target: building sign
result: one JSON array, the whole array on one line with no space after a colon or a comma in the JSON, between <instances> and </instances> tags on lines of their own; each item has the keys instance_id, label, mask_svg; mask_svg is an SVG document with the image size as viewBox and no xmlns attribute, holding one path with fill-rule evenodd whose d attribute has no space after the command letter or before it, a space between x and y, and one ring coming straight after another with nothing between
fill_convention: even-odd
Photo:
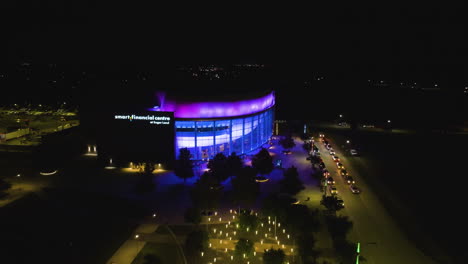
<instances>
[{"instance_id":1,"label":"building sign","mask_svg":"<svg viewBox=\"0 0 468 264\"><path fill-rule=\"evenodd\" d=\"M172 120L172 117L167 115L145 115L125 114L118 114L114 115L114 120L127 120L131 122L134 121L146 121L150 124L157 125L170 125Z\"/></svg>"}]
</instances>

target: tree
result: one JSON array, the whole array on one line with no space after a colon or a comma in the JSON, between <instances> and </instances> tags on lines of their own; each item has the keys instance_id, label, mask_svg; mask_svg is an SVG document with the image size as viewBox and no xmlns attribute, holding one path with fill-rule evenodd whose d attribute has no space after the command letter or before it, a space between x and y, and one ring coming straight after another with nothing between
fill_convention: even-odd
<instances>
[{"instance_id":1,"label":"tree","mask_svg":"<svg viewBox=\"0 0 468 264\"><path fill-rule=\"evenodd\" d=\"M286 210L290 205L284 199L280 199L277 195L273 194L270 194L262 200L261 210L263 215L268 216L277 217L277 221L281 222L285 222L286 220Z\"/></svg>"},{"instance_id":2,"label":"tree","mask_svg":"<svg viewBox=\"0 0 468 264\"><path fill-rule=\"evenodd\" d=\"M228 173L230 177L238 175L239 171L241 170L243 166L243 162L240 156L236 155L236 152L232 152L230 156L227 157L227 163Z\"/></svg>"},{"instance_id":3,"label":"tree","mask_svg":"<svg viewBox=\"0 0 468 264\"><path fill-rule=\"evenodd\" d=\"M148 176L153 176L153 172L155 169L155 164L151 162L145 162L144 167L144 174Z\"/></svg>"},{"instance_id":4,"label":"tree","mask_svg":"<svg viewBox=\"0 0 468 264\"><path fill-rule=\"evenodd\" d=\"M268 264L283 264L285 260L285 254L283 250L281 249L276 249L276 251L273 247L269 249L264 251L263 258L263 263Z\"/></svg>"},{"instance_id":5,"label":"tree","mask_svg":"<svg viewBox=\"0 0 468 264\"><path fill-rule=\"evenodd\" d=\"M338 203L338 199L335 195L327 196L323 195L321 200L320 203L321 204L328 210L334 214L338 211L345 207Z\"/></svg>"},{"instance_id":6,"label":"tree","mask_svg":"<svg viewBox=\"0 0 468 264\"><path fill-rule=\"evenodd\" d=\"M153 254L148 254L144 256L143 264L161 264L163 263L159 257Z\"/></svg>"},{"instance_id":7,"label":"tree","mask_svg":"<svg viewBox=\"0 0 468 264\"><path fill-rule=\"evenodd\" d=\"M312 233L310 232L304 232L298 236L297 243L298 253L302 260L302 263L316 263L316 260L318 256L318 253L314 248L316 241Z\"/></svg>"},{"instance_id":8,"label":"tree","mask_svg":"<svg viewBox=\"0 0 468 264\"><path fill-rule=\"evenodd\" d=\"M286 150L288 150L292 148L296 145L293 138L292 138L291 134L289 134L284 137L280 139L279 144Z\"/></svg>"},{"instance_id":9,"label":"tree","mask_svg":"<svg viewBox=\"0 0 468 264\"><path fill-rule=\"evenodd\" d=\"M259 173L262 175L268 174L272 171L274 167L273 160L270 154L267 149L263 148L261 148L261 150L255 155L254 156L252 160L252 165L257 171Z\"/></svg>"},{"instance_id":10,"label":"tree","mask_svg":"<svg viewBox=\"0 0 468 264\"><path fill-rule=\"evenodd\" d=\"M232 180L233 192L233 198L239 206L243 205L244 206L249 207L254 204L260 192L259 183L255 180L256 175L256 171L252 167L248 166L242 168L236 177Z\"/></svg>"},{"instance_id":11,"label":"tree","mask_svg":"<svg viewBox=\"0 0 468 264\"><path fill-rule=\"evenodd\" d=\"M187 255L192 256L199 256L200 252L204 251L208 248L209 238L207 231L206 231L202 229L197 229L188 234L185 243L185 251Z\"/></svg>"},{"instance_id":12,"label":"tree","mask_svg":"<svg viewBox=\"0 0 468 264\"><path fill-rule=\"evenodd\" d=\"M285 171L284 172L284 177L280 182L280 186L282 192L294 195L296 194L305 188L302 182L299 178L299 175L296 167L292 166Z\"/></svg>"},{"instance_id":13,"label":"tree","mask_svg":"<svg viewBox=\"0 0 468 264\"><path fill-rule=\"evenodd\" d=\"M239 216L238 219L239 223L239 227L242 229L244 229L248 228L252 230L256 229L259 223L258 217L250 212L251 211L242 211Z\"/></svg>"},{"instance_id":14,"label":"tree","mask_svg":"<svg viewBox=\"0 0 468 264\"><path fill-rule=\"evenodd\" d=\"M300 204L298 205L290 205L286 210L286 218L285 222L291 231L292 235L297 235L302 234L306 232L313 232L318 231L319 223L316 217L316 211L313 211L306 206Z\"/></svg>"},{"instance_id":15,"label":"tree","mask_svg":"<svg viewBox=\"0 0 468 264\"><path fill-rule=\"evenodd\" d=\"M184 184L186 183L186 179L194 176L193 167L194 167L190 152L187 148L181 148L179 151L179 158L176 162L175 171L174 171L177 177L184 179Z\"/></svg>"},{"instance_id":16,"label":"tree","mask_svg":"<svg viewBox=\"0 0 468 264\"><path fill-rule=\"evenodd\" d=\"M192 223L196 225L200 224L202 219L200 210L198 208L192 207L190 207L186 209L184 216L184 220L187 222Z\"/></svg>"},{"instance_id":17,"label":"tree","mask_svg":"<svg viewBox=\"0 0 468 264\"><path fill-rule=\"evenodd\" d=\"M213 209L217 207L220 199L221 193L221 188L222 186L217 183L217 179L213 176L211 172L207 171L200 178L195 184L191 191L191 197L193 202L195 206L201 209Z\"/></svg>"},{"instance_id":18,"label":"tree","mask_svg":"<svg viewBox=\"0 0 468 264\"><path fill-rule=\"evenodd\" d=\"M229 177L229 172L227 162L227 157L222 153L217 153L214 158L209 161L207 166L211 171L212 172L214 177L218 180L218 183L220 183L227 179L228 175Z\"/></svg>"},{"instance_id":19,"label":"tree","mask_svg":"<svg viewBox=\"0 0 468 264\"><path fill-rule=\"evenodd\" d=\"M235 257L239 259L242 258L244 258L244 253L245 255L245 256L249 256L253 254L254 249L254 245L252 241L244 238L240 238L236 244L234 252Z\"/></svg>"},{"instance_id":20,"label":"tree","mask_svg":"<svg viewBox=\"0 0 468 264\"><path fill-rule=\"evenodd\" d=\"M326 218L329 231L332 236L336 238L345 239L348 233L352 228L353 224L352 221L349 220L347 216L327 216Z\"/></svg>"}]
</instances>

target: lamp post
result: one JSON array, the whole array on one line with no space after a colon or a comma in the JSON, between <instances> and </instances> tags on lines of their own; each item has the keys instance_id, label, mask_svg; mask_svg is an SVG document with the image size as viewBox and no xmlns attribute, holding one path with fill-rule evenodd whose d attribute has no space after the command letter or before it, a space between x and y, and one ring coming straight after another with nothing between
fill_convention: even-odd
<instances>
[{"instance_id":1,"label":"lamp post","mask_svg":"<svg viewBox=\"0 0 468 264\"><path fill-rule=\"evenodd\" d=\"M135 259L138 255L139 251L139 242L138 240L139 236L137 233L134 237L136 242L136 252Z\"/></svg>"},{"instance_id":2,"label":"lamp post","mask_svg":"<svg viewBox=\"0 0 468 264\"><path fill-rule=\"evenodd\" d=\"M356 260L356 264L359 264L360 252L360 242L358 242L357 245L356 254L357 252Z\"/></svg>"}]
</instances>

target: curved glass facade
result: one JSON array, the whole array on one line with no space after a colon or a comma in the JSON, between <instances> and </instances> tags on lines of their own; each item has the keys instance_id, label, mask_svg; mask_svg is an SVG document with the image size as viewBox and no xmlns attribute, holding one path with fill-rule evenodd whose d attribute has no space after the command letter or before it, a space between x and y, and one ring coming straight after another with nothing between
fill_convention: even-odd
<instances>
[{"instance_id":1,"label":"curved glass facade","mask_svg":"<svg viewBox=\"0 0 468 264\"><path fill-rule=\"evenodd\" d=\"M246 153L258 148L269 140L273 133L274 109L272 106L270 109L256 114L239 118L231 118L211 120L193 120L187 121L175 120L176 134L176 158L178 158L180 148L188 148L192 155L194 160L210 159L218 153L223 153L227 156L234 152L238 155Z\"/></svg>"}]
</instances>

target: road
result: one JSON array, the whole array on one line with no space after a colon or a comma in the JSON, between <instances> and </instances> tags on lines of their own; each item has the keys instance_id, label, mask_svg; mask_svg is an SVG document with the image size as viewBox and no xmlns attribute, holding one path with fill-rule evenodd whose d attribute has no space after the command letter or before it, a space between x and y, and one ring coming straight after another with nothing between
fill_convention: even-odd
<instances>
[{"instance_id":1,"label":"road","mask_svg":"<svg viewBox=\"0 0 468 264\"><path fill-rule=\"evenodd\" d=\"M354 179L357 185L361 190L361 194L355 194L351 193L349 186L338 172L338 168L322 142L315 142L322 155L322 158L332 177L335 179L338 195L342 197L345 203L345 208L338 212L338 215L343 215L348 216L353 223L353 228L349 238L352 241L361 242L361 254L367 259L367 263L372 264L390 264L399 263L428 264L437 263L430 258L426 256L412 244L409 241L404 233L400 230L395 222L380 202L378 198L361 177L360 178L353 166L352 157L347 156L335 143L333 139L327 138L347 171Z\"/></svg>"}]
</instances>

